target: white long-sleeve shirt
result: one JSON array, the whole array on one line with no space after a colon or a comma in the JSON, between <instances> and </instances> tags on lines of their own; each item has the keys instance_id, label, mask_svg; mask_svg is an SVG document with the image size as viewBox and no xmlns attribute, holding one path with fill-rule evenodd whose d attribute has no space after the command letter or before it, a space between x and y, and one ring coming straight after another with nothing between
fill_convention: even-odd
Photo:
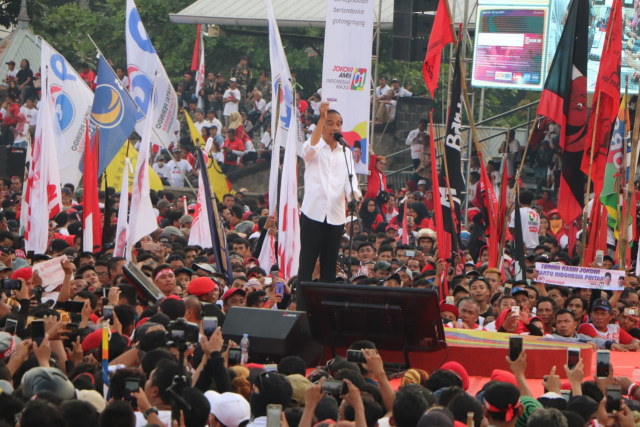
<instances>
[{"instance_id":1,"label":"white long-sleeve shirt","mask_svg":"<svg viewBox=\"0 0 640 427\"><path fill-rule=\"evenodd\" d=\"M349 183L347 167L342 148L339 144L332 150L322 137L314 147L310 143L310 139L303 144L302 154L305 164L305 173L304 178L305 192L301 210L308 218L320 222L325 222L334 225L340 225L345 223L346 199L351 199L351 187ZM352 176L352 183L356 199L361 197L355 172L352 154L347 149L347 159Z\"/></svg>"}]
</instances>

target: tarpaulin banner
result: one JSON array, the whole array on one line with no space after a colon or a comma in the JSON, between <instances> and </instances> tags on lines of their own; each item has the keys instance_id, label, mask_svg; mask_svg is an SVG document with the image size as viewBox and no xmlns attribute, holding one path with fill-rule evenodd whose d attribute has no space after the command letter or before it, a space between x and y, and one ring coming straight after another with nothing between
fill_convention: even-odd
<instances>
[{"instance_id":1,"label":"tarpaulin banner","mask_svg":"<svg viewBox=\"0 0 640 427\"><path fill-rule=\"evenodd\" d=\"M581 288L600 289L610 291L624 290L623 284L625 275L625 271L613 270L609 270L586 267L570 266L559 264L536 263L536 270L538 277L534 280L546 284Z\"/></svg>"},{"instance_id":2,"label":"tarpaulin banner","mask_svg":"<svg viewBox=\"0 0 640 427\"><path fill-rule=\"evenodd\" d=\"M371 65L373 34L374 7L377 0L361 0L354 2L343 0L328 0L328 6L325 33L322 85L322 100L330 103L330 107L341 113L343 121L343 136L352 148L355 141L360 141L362 158L354 161L368 163L368 122L370 113Z\"/></svg>"}]
</instances>

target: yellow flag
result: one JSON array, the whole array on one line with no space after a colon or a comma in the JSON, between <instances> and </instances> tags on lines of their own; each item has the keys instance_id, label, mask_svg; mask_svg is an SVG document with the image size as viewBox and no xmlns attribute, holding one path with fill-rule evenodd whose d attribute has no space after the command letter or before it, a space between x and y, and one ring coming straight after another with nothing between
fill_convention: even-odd
<instances>
[{"instance_id":1,"label":"yellow flag","mask_svg":"<svg viewBox=\"0 0 640 427\"><path fill-rule=\"evenodd\" d=\"M209 178L210 186L218 201L222 202L224 194L235 194L235 190L232 189L232 184L221 170L220 166L214 158L208 157L207 174ZM204 150L205 142L201 134L195 126L189 115L185 113L185 115L194 145L199 147Z\"/></svg>"},{"instance_id":2,"label":"yellow flag","mask_svg":"<svg viewBox=\"0 0 640 427\"><path fill-rule=\"evenodd\" d=\"M116 189L120 189L122 184L123 173L127 151L127 147L129 147L128 156L133 166L137 164L138 152L128 140L121 148L105 170L106 178L108 186ZM150 188L156 191L163 190L163 185L160 178L154 170L149 165L149 174ZM129 190L131 191L135 174L131 173L129 175ZM105 191L105 181L103 178L101 188Z\"/></svg>"}]
</instances>

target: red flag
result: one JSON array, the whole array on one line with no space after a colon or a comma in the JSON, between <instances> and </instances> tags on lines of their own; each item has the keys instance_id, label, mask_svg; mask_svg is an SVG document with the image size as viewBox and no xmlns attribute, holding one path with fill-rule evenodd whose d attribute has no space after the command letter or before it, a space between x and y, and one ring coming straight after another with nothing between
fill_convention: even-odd
<instances>
[{"instance_id":1,"label":"red flag","mask_svg":"<svg viewBox=\"0 0 640 427\"><path fill-rule=\"evenodd\" d=\"M423 77L432 98L434 98L435 89L438 87L438 82L441 58L442 51L446 45L455 41L455 38L451 26L451 20L446 2L448 0L439 0L439 4L437 10L428 44L427 50L423 64Z\"/></svg>"},{"instance_id":2,"label":"red flag","mask_svg":"<svg viewBox=\"0 0 640 427\"><path fill-rule=\"evenodd\" d=\"M437 168L437 159L435 150L435 146L433 125L432 110L430 113L430 148L431 166L432 188L436 229L438 244L438 254L439 260L446 260L450 255L443 243L446 241L446 233L444 229L443 213L441 208L438 207L441 206L438 171ZM443 274L444 277L435 278L441 286L440 298L443 298L448 295L448 288L446 285L446 274Z\"/></svg>"},{"instance_id":3,"label":"red flag","mask_svg":"<svg viewBox=\"0 0 640 427\"><path fill-rule=\"evenodd\" d=\"M494 191L493 185L490 180L486 170L482 153L478 152L478 155L481 167L481 179L480 181L482 198L488 221L488 225L487 229L489 237L487 243L489 254L489 259L488 263L489 267L496 267L499 259L498 249L499 249L500 234L498 230L499 204Z\"/></svg>"},{"instance_id":4,"label":"red flag","mask_svg":"<svg viewBox=\"0 0 640 427\"><path fill-rule=\"evenodd\" d=\"M570 4L569 9L555 55L546 80L538 108L538 114L549 118L561 127L559 144L562 151L562 171L559 188L558 207L559 214L567 224L571 224L582 212L584 204L584 176L579 167L581 163L587 127L587 80L587 63L589 12L589 0L573 0Z\"/></svg>"},{"instance_id":5,"label":"red flag","mask_svg":"<svg viewBox=\"0 0 640 427\"><path fill-rule=\"evenodd\" d=\"M201 24L197 24L196 37L193 53L192 58L191 71L197 71L199 67L200 52L201 34Z\"/></svg>"},{"instance_id":6,"label":"red flag","mask_svg":"<svg viewBox=\"0 0 640 427\"><path fill-rule=\"evenodd\" d=\"M83 251L88 252L99 252L102 247L102 225L98 194L97 169L98 162L96 158L99 134L99 130L96 130L95 139L95 143L93 147L89 136L89 125L88 121L85 130L84 169L83 180Z\"/></svg>"},{"instance_id":7,"label":"red flag","mask_svg":"<svg viewBox=\"0 0 640 427\"><path fill-rule=\"evenodd\" d=\"M612 6L608 24L605 44L601 58L599 71L592 103L591 114L588 127L588 132L581 165L581 170L587 175L591 172L591 179L594 185L595 197L598 198L602 190L607 159L608 150L611 143L611 134L618 114L620 103L620 78L622 35L622 27L621 0L614 0ZM590 167L592 145L593 143L593 163Z\"/></svg>"}]
</instances>

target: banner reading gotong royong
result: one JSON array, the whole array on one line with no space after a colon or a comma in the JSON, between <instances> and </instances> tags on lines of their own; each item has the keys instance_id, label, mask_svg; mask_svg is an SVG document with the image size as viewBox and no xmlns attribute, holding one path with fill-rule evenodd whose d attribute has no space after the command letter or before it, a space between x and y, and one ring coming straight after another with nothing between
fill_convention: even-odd
<instances>
[{"instance_id":1,"label":"banner reading gotong royong","mask_svg":"<svg viewBox=\"0 0 640 427\"><path fill-rule=\"evenodd\" d=\"M370 114L371 62L373 35L374 7L377 0L328 0L328 6L326 20L322 84L322 100L330 103L330 107L341 113L343 120L343 136L352 148L357 171L361 170L357 165L368 162L368 122ZM354 146L354 141L360 141L359 145Z\"/></svg>"}]
</instances>

